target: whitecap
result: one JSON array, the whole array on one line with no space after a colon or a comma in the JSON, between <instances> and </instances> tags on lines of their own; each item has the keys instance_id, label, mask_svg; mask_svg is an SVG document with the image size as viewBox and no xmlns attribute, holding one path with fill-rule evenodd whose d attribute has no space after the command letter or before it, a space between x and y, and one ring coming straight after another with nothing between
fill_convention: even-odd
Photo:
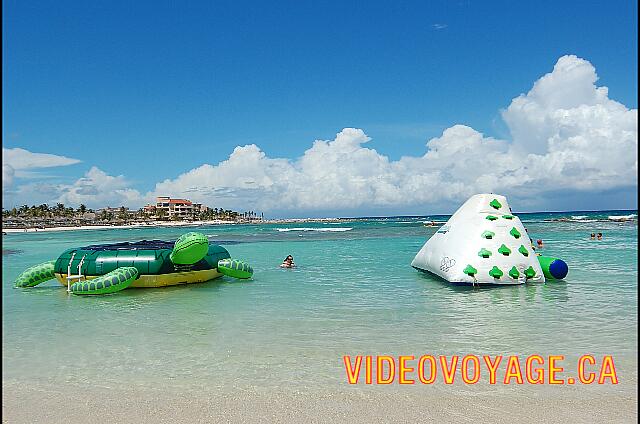
<instances>
[{"instance_id":1,"label":"whitecap","mask_svg":"<svg viewBox=\"0 0 640 424\"><path fill-rule=\"evenodd\" d=\"M610 220L617 221L623 221L630 220L638 216L636 215L638 214L629 214L631 215L612 216L608 216L609 221Z\"/></svg>"}]
</instances>

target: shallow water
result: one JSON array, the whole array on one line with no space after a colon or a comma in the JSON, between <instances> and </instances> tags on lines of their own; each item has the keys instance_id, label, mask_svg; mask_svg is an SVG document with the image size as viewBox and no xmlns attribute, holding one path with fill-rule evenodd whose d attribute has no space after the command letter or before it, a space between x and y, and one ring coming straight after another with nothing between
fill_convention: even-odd
<instances>
[{"instance_id":1,"label":"shallow water","mask_svg":"<svg viewBox=\"0 0 640 424\"><path fill-rule=\"evenodd\" d=\"M195 228L227 248L234 258L246 259L256 271L253 280L239 281L225 277L207 283L156 289L132 289L102 297L72 297L55 281L30 289L14 289L11 282L28 266L52 259L69 247L100 243L154 239L175 240L186 228L157 228L94 230L3 235L3 380L86 384L105 387L170 385L179 389L208 389L226 387L347 387L342 355L372 354L414 355L559 354L575 359L579 354L613 355L621 384L596 389L634 392L637 370L637 221L615 222L607 220L608 215L629 215L629 211L596 213L532 214L520 216L532 237L545 239L544 253L565 259L571 269L567 280L510 287L482 288L454 287L408 266L412 258L438 227L424 227L423 221L433 219L444 221L446 217L399 217L332 223L209 226ZM290 271L277 267L288 253L293 255L299 267ZM604 232L603 241L589 240L590 232ZM551 221L572 216L580 218L569 221Z\"/></svg>"}]
</instances>

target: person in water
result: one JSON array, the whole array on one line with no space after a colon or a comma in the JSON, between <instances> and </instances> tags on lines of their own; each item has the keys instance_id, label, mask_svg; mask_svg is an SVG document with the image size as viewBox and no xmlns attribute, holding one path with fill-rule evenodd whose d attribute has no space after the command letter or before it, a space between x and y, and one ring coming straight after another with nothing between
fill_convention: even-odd
<instances>
[{"instance_id":1,"label":"person in water","mask_svg":"<svg viewBox=\"0 0 640 424\"><path fill-rule=\"evenodd\" d=\"M596 239L596 235L595 233L591 233L590 238L591 240L595 240Z\"/></svg>"},{"instance_id":2,"label":"person in water","mask_svg":"<svg viewBox=\"0 0 640 424\"><path fill-rule=\"evenodd\" d=\"M542 239L538 239L537 242L537 246L538 248L542 248L543 246L543 241Z\"/></svg>"},{"instance_id":3,"label":"person in water","mask_svg":"<svg viewBox=\"0 0 640 424\"><path fill-rule=\"evenodd\" d=\"M600 231L597 235L597 240L602 240L602 234Z\"/></svg>"},{"instance_id":4,"label":"person in water","mask_svg":"<svg viewBox=\"0 0 640 424\"><path fill-rule=\"evenodd\" d=\"M280 267L287 268L292 268L296 266L293 260L293 259L292 255L288 255L284 260Z\"/></svg>"}]
</instances>

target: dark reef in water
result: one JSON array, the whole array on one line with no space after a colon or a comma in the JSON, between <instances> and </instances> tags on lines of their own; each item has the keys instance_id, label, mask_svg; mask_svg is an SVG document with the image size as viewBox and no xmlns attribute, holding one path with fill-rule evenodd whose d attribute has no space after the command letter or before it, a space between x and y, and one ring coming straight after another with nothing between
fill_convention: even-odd
<instances>
[{"instance_id":1,"label":"dark reef in water","mask_svg":"<svg viewBox=\"0 0 640 424\"><path fill-rule=\"evenodd\" d=\"M233 245L237 244L246 243L246 241L228 240L211 240L209 241L219 245Z\"/></svg>"},{"instance_id":2,"label":"dark reef in water","mask_svg":"<svg viewBox=\"0 0 640 424\"><path fill-rule=\"evenodd\" d=\"M12 249L2 249L2 256L16 255L17 254L23 253L23 251L22 250Z\"/></svg>"}]
</instances>

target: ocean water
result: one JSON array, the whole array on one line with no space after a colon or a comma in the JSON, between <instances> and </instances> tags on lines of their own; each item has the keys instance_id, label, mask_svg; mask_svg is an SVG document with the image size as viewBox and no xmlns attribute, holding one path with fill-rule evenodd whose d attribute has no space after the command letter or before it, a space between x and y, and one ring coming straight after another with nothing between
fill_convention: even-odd
<instances>
[{"instance_id":1,"label":"ocean water","mask_svg":"<svg viewBox=\"0 0 640 424\"><path fill-rule=\"evenodd\" d=\"M519 214L532 237L545 240L544 254L564 259L571 267L567 280L507 287L479 288L450 286L436 277L415 271L409 264L422 245L439 227L425 227L424 220L446 221L447 216L369 218L340 222L94 230L8 234L3 237L2 295L3 311L3 381L114 387L171 387L177 391L255 388L347 387L342 355L485 355L566 355L568 363L582 354L613 355L620 384L585 388L591 390L634 392L637 378L637 217L628 222L612 222L607 216L629 215L628 211ZM154 239L174 240L187 230L200 231L229 250L233 258L246 259L256 271L253 279L244 282L225 277L206 283L155 289L129 289L112 295L92 297L72 296L55 281L30 289L13 289L13 280L28 266L52 259L69 247L100 243ZM287 254L292 254L298 267L289 271L278 267ZM589 240L591 232L603 232L603 241ZM549 390L539 386L529 390ZM457 385L450 390L465 390Z\"/></svg>"}]
</instances>

